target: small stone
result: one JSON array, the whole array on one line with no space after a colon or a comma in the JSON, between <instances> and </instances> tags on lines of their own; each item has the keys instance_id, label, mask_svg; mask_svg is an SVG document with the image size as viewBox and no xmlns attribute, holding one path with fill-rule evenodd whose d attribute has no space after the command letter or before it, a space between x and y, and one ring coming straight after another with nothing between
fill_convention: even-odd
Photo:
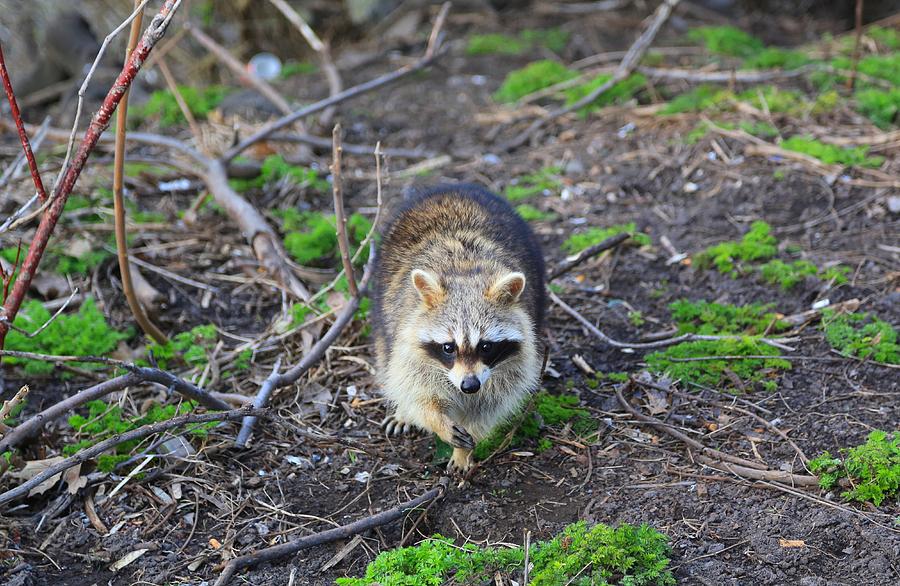
<instances>
[{"instance_id":1,"label":"small stone","mask_svg":"<svg viewBox=\"0 0 900 586\"><path fill-rule=\"evenodd\" d=\"M692 182L688 182L684 184L683 188L682 188L685 193L694 193L698 191L699 187L696 183Z\"/></svg>"},{"instance_id":2,"label":"small stone","mask_svg":"<svg viewBox=\"0 0 900 586\"><path fill-rule=\"evenodd\" d=\"M887 206L890 213L895 214L900 213L900 196L894 195L887 198Z\"/></svg>"}]
</instances>

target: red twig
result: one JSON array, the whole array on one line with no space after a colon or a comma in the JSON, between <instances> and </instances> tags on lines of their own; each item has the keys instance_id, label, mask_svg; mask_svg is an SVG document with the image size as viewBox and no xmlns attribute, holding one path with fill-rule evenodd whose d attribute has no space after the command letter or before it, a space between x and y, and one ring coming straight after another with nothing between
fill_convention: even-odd
<instances>
[{"instance_id":1,"label":"red twig","mask_svg":"<svg viewBox=\"0 0 900 586\"><path fill-rule=\"evenodd\" d=\"M80 175L91 152L108 126L113 113L152 49L163 36L171 19L170 15L182 0L166 0L159 12L153 19L93 118L79 146L77 153L65 171L62 181L56 186L49 207L42 216L15 284L0 313L0 348L19 309L29 288L51 235L61 215L67 199Z\"/></svg>"},{"instance_id":2,"label":"red twig","mask_svg":"<svg viewBox=\"0 0 900 586\"><path fill-rule=\"evenodd\" d=\"M47 196L40 173L37 166L18 106L13 88L11 84L8 72L2 50L2 45L0 45L0 76L10 105L12 117L15 123L32 176L36 191L42 203L47 200Z\"/></svg>"}]
</instances>

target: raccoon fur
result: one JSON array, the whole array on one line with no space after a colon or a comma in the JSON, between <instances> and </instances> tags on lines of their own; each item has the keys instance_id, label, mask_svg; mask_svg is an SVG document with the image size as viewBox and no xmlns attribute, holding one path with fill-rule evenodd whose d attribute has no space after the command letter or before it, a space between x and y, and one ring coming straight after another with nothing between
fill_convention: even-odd
<instances>
[{"instance_id":1,"label":"raccoon fur","mask_svg":"<svg viewBox=\"0 0 900 586\"><path fill-rule=\"evenodd\" d=\"M450 468L468 470L473 446L516 412L528 395L538 387L542 361L538 338L543 325L546 302L544 262L540 247L528 225L505 200L477 185L443 185L409 195L384 232L373 278L373 313L379 383L393 413L386 421L390 431L416 427L433 432L454 447Z\"/></svg>"}]
</instances>

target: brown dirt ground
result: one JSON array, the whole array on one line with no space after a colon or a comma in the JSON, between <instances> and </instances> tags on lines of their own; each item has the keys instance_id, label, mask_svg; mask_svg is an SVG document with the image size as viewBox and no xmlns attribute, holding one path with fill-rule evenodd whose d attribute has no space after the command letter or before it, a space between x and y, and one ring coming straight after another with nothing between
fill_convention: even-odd
<instances>
[{"instance_id":1,"label":"brown dirt ground","mask_svg":"<svg viewBox=\"0 0 900 586\"><path fill-rule=\"evenodd\" d=\"M587 119L567 118L512 155L489 156L496 123L479 121L480 115L502 111L489 99L504 73L540 56L470 58L458 47L430 72L344 105L340 112L349 142L431 150L452 155L453 162L414 184L454 180L479 181L499 191L513 178L550 164L562 164L570 198L544 197L538 206L561 213L562 220L535 225L549 262L561 260L560 244L581 219L598 226L634 221L655 239L651 250L626 247L563 278L564 298L613 337L632 340L669 325L667 303L682 297L735 303L772 302L782 314L805 310L820 292L810 282L787 293L747 278L738 279L665 262L669 254L657 243L665 235L679 251L694 252L714 242L739 237L754 218L772 223L783 243L798 244L814 263L841 262L855 268L852 283L827 292L832 302L855 298L892 325L900 323L896 248L900 226L871 188L833 184L797 165L750 157L735 165L707 159L709 140L688 147L681 139L697 122L696 117L640 117L628 108L610 108ZM573 521L649 523L671 536L673 571L681 584L877 584L900 582L900 539L897 501L875 507L842 504L837 495L744 481L694 463L682 445L634 421L618 405L610 385L591 390L570 360L577 353L600 372L639 371L642 358L600 345L557 308L550 309L551 365L559 375L544 382L550 392L575 392L604 425L598 441L584 446L567 430L554 431L554 447L538 455L505 452L430 510L411 539L436 533L476 543L521 543L526 529L542 540ZM79 497L54 519L40 522L47 501L34 500L9 512L2 522L3 556L25 562L3 579L9 584L201 584L215 579L214 566L229 556L361 518L424 492L443 471L431 462L433 440L420 434L390 441L378 431L384 408L376 401L359 406L347 394L351 384L363 399L377 397L368 369L343 358L354 355L372 363L371 349L356 325L302 385L275 393L280 415L364 442L367 453L352 453L336 445L316 445L276 426L260 428L248 450L239 453L230 446L233 426L211 435L192 464L139 480L97 506L99 515L116 534L102 538L88 521ZM808 455L860 443L872 428L895 429L900 418L900 379L894 370L847 360L815 360L831 355L818 329L805 331L793 366L774 393L750 387L737 401L784 429ZM264 329L280 308L280 297L263 287L216 281L222 291L206 309L197 290L151 273L147 278L170 298L159 318L172 332L210 321L246 338ZM358 575L378 551L395 546L419 516L368 534L342 561L322 569L346 542L322 546L243 574L233 584L330 584L338 576ZM729 453L766 460L770 467L803 470L792 448L748 418L690 403L671 408L698 440ZM208 224L160 229L165 238L199 241L174 256L152 256L170 270L199 279L210 273L238 273L253 258L232 226L210 214ZM560 21L574 36L568 59L626 46L640 15L626 14ZM348 208L371 206L374 196L371 159L348 156ZM128 319L112 266L105 265L90 282L115 322ZM275 204L329 209L331 197L297 194L282 186L253 202L264 209ZM149 179L140 189L143 207L173 211L189 206L196 190L177 195L154 193ZM270 351L248 380L219 382L218 389L252 393L276 355ZM42 381L37 396L46 404L81 387L78 383ZM491 30L534 26L534 17L519 14L477 27ZM450 37L472 32L478 12L451 19ZM143 547L149 551L117 575L109 571L110 562ZM383 63L348 73L346 83L359 82L391 67ZM638 329L629 323L624 302L654 321ZM153 490L171 491L177 483L183 497L169 506ZM322 84L296 88L299 100L322 95ZM858 121L844 111L838 132L852 133ZM408 180L392 180L386 194L396 198ZM779 539L804 540L806 547L784 548ZM720 138L723 147L738 155L742 145ZM7 389L18 388L19 378L7 372ZM393 172L411 164L401 159L389 162ZM894 149L885 169L900 169ZM636 127L622 139L616 132L628 123ZM688 180L699 186L694 194L682 190ZM160 241L160 235L146 234L143 243ZM783 181L772 177L776 168L787 172Z\"/></svg>"}]
</instances>

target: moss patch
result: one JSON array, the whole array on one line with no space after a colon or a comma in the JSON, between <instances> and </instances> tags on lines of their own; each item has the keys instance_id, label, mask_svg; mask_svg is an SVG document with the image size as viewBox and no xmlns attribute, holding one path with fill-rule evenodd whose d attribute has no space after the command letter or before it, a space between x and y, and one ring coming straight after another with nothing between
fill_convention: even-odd
<instances>
[{"instance_id":1,"label":"moss patch","mask_svg":"<svg viewBox=\"0 0 900 586\"><path fill-rule=\"evenodd\" d=\"M563 186L560 176L562 172L562 168L555 166L552 166L543 168L535 173L524 175L514 180L504 189L504 196L512 202L518 202L539 195L547 195L559 191Z\"/></svg>"},{"instance_id":2,"label":"moss patch","mask_svg":"<svg viewBox=\"0 0 900 586\"><path fill-rule=\"evenodd\" d=\"M209 354L213 349L218 339L218 334L214 325L208 324L195 327L188 331L179 333L174 336L165 344L153 342L148 345L147 350L152 353L154 359L161 369L166 369L176 364L192 367L203 367L207 364Z\"/></svg>"},{"instance_id":3,"label":"moss patch","mask_svg":"<svg viewBox=\"0 0 900 586\"><path fill-rule=\"evenodd\" d=\"M625 103L633 97L646 83L646 78L639 74L635 74L616 84L588 105L578 110L580 116L585 116L596 110L609 105ZM611 79L611 74L602 74L597 76L590 81L565 91L566 105L569 106L577 102Z\"/></svg>"},{"instance_id":4,"label":"moss patch","mask_svg":"<svg viewBox=\"0 0 900 586\"><path fill-rule=\"evenodd\" d=\"M646 525L637 527L624 523L615 528L600 523L589 528L583 521L568 526L551 540L532 544L530 586L604 586L612 584L639 586L664 586L676 583L669 569L671 552L666 535ZM375 583L384 586L439 586L445 584L474 585L491 581L495 571L504 574L521 573L525 555L522 547L505 548L481 547L471 544L456 546L452 539L437 535L415 546L382 552L367 568L363 578L339 578L336 583L340 586L368 586Z\"/></svg>"},{"instance_id":5,"label":"moss patch","mask_svg":"<svg viewBox=\"0 0 900 586\"><path fill-rule=\"evenodd\" d=\"M702 43L710 53L734 57L750 57L762 51L764 46L761 40L733 26L711 26L692 29L688 34L688 38L692 41Z\"/></svg>"},{"instance_id":6,"label":"moss patch","mask_svg":"<svg viewBox=\"0 0 900 586\"><path fill-rule=\"evenodd\" d=\"M116 348L119 342L132 336L130 329L123 332L111 328L91 297L87 297L81 305L77 313L61 315L54 320L37 336L30 338L17 330L10 330L6 340L6 348L12 350L53 355L104 356ZM35 332L51 318L51 314L39 301L31 300L23 305L14 322L16 326L30 333ZM11 364L22 364L26 374L48 374L54 371L54 364L46 362L9 357L5 357L4 362ZM98 364L80 363L69 363L80 368L91 369L98 368Z\"/></svg>"},{"instance_id":7,"label":"moss patch","mask_svg":"<svg viewBox=\"0 0 900 586\"><path fill-rule=\"evenodd\" d=\"M159 117L159 122L162 127L168 127L187 123L173 93L168 90L158 90L153 92L143 108L136 109L135 114L139 117ZM201 88L193 86L178 86L178 90L191 113L198 118L204 118L217 107L230 91L227 87L214 85Z\"/></svg>"},{"instance_id":8,"label":"moss patch","mask_svg":"<svg viewBox=\"0 0 900 586\"><path fill-rule=\"evenodd\" d=\"M756 221L751 224L750 230L744 235L740 241L729 241L720 243L710 247L694 257L694 263L700 268L716 267L720 272L736 276L738 267L741 262L746 262L771 259L777 252L777 240L771 233L770 225L761 221Z\"/></svg>"},{"instance_id":9,"label":"moss patch","mask_svg":"<svg viewBox=\"0 0 900 586\"><path fill-rule=\"evenodd\" d=\"M882 156L868 156L868 146L848 147L842 147L821 142L810 137L793 136L783 141L780 146L784 149L809 155L827 164L837 164L847 166L858 166L870 168L880 167L886 159Z\"/></svg>"},{"instance_id":10,"label":"moss patch","mask_svg":"<svg viewBox=\"0 0 900 586\"><path fill-rule=\"evenodd\" d=\"M863 359L871 359L881 363L900 364L900 348L897 330L890 324L868 313L837 313L833 310L825 308L823 312L821 326L830 345L842 354Z\"/></svg>"},{"instance_id":11,"label":"moss patch","mask_svg":"<svg viewBox=\"0 0 900 586\"><path fill-rule=\"evenodd\" d=\"M831 281L836 285L848 283L847 275L850 267L839 266L821 269L811 262L806 260L800 260L788 263L775 259L759 266L760 277L769 284L778 284L783 290L788 290L800 283L807 277L815 277L825 281Z\"/></svg>"},{"instance_id":12,"label":"moss patch","mask_svg":"<svg viewBox=\"0 0 900 586\"><path fill-rule=\"evenodd\" d=\"M573 234L563 243L562 248L567 252L571 254L575 254L616 235L626 233L630 235L632 240L637 244L641 246L646 246L651 244L651 240L648 234L637 231L635 223L631 223L616 225L606 228L592 227L583 232Z\"/></svg>"},{"instance_id":13,"label":"moss patch","mask_svg":"<svg viewBox=\"0 0 900 586\"><path fill-rule=\"evenodd\" d=\"M564 65L554 60L542 60L531 63L523 68L510 72L506 77L500 88L492 95L496 101L506 103L515 102L529 94L575 77L579 74L569 69Z\"/></svg>"},{"instance_id":14,"label":"moss patch","mask_svg":"<svg viewBox=\"0 0 900 586\"><path fill-rule=\"evenodd\" d=\"M466 50L467 55L520 55L533 48L542 46L554 52L559 53L565 49L569 39L569 33L557 28L548 29L527 29L522 31L516 36L501 34L484 34L474 35L469 38Z\"/></svg>"},{"instance_id":15,"label":"moss patch","mask_svg":"<svg viewBox=\"0 0 900 586\"><path fill-rule=\"evenodd\" d=\"M516 212L524 219L529 222L538 221L547 221L554 220L559 216L552 212L545 212L528 203L516 206Z\"/></svg>"},{"instance_id":16,"label":"moss patch","mask_svg":"<svg viewBox=\"0 0 900 586\"><path fill-rule=\"evenodd\" d=\"M277 211L276 215L282 219L282 231L286 233L284 244L285 248L295 261L302 265L327 266L333 263L338 253L338 246L335 217L317 212L301 212L293 208ZM364 240L371 228L371 221L361 214L355 213L347 218L347 233L350 244L353 249L351 256L355 254L355 250ZM365 263L368 258L368 250L363 250L358 259L358 263Z\"/></svg>"},{"instance_id":17,"label":"moss patch","mask_svg":"<svg viewBox=\"0 0 900 586\"><path fill-rule=\"evenodd\" d=\"M539 440L542 428L571 424L573 432L579 435L587 435L597 430L597 423L586 409L579 407L579 399L573 395L552 395L545 391L540 391L526 407L528 411L521 416L512 418L508 423L500 426L488 437L478 443L473 453L476 459L485 459L502 445L507 435L513 432L509 447L518 447L526 444L530 441L538 440L538 451L542 451L553 445Z\"/></svg>"},{"instance_id":18,"label":"moss patch","mask_svg":"<svg viewBox=\"0 0 900 586\"><path fill-rule=\"evenodd\" d=\"M820 477L820 486L827 490L833 488L841 478L850 478L852 488L842 493L842 498L863 502L870 502L877 506L886 499L897 495L900 490L900 432L889 433L876 429L869 434L866 443L846 450L841 450L845 455L844 459L832 457L827 451L809 462L809 470Z\"/></svg>"},{"instance_id":19,"label":"moss patch","mask_svg":"<svg viewBox=\"0 0 900 586\"><path fill-rule=\"evenodd\" d=\"M269 184L282 179L287 178L299 188L309 188L321 193L327 193L331 188L330 183L319 177L319 173L315 170L307 167L292 165L286 161L281 155L269 155L264 159L258 176L250 179L230 179L229 184L237 191L244 191L254 188L262 188Z\"/></svg>"},{"instance_id":20,"label":"moss patch","mask_svg":"<svg viewBox=\"0 0 900 586\"><path fill-rule=\"evenodd\" d=\"M854 96L857 110L868 118L879 128L886 129L898 122L898 112L900 112L900 88L882 89L870 88L856 91Z\"/></svg>"}]
</instances>

